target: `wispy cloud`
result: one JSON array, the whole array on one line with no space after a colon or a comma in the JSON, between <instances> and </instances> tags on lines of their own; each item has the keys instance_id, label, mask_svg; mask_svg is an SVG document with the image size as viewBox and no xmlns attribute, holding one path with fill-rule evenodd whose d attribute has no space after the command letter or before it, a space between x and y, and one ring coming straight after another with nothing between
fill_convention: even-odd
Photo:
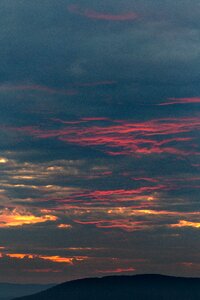
<instances>
[{"instance_id":1,"label":"wispy cloud","mask_svg":"<svg viewBox=\"0 0 200 300\"><path fill-rule=\"evenodd\" d=\"M199 104L200 102L200 97L191 97L189 98L169 98L167 102L163 102L158 104L160 106L165 106L177 104Z\"/></svg>"},{"instance_id":2,"label":"wispy cloud","mask_svg":"<svg viewBox=\"0 0 200 300\"><path fill-rule=\"evenodd\" d=\"M199 232L200 145L199 136L200 125L199 106L200 102L199 67L199 5L197 0L193 0L193 10L188 0L177 1L85 0L49 1L11 1L2 1L1 14L3 29L0 34L3 44L1 48L0 121L0 281L43 282L63 281L102 274L117 273L145 272L178 273L189 276L196 276L200 273L195 264L199 257L199 248L197 236ZM187 262L189 267L180 266L178 262ZM146 261L132 261L139 258Z\"/></svg>"},{"instance_id":3,"label":"wispy cloud","mask_svg":"<svg viewBox=\"0 0 200 300\"><path fill-rule=\"evenodd\" d=\"M92 87L103 86L107 86L111 85L111 86L116 84L117 82L118 81L110 80L105 80L103 81L84 82L76 83L72 84L75 86L82 87Z\"/></svg>"},{"instance_id":4,"label":"wispy cloud","mask_svg":"<svg viewBox=\"0 0 200 300\"><path fill-rule=\"evenodd\" d=\"M130 21L135 20L139 18L139 16L138 14L134 12L130 12L118 14L113 14L102 12L98 12L94 10L90 9L84 9L77 5L71 5L69 6L68 7L68 11L75 14L86 17L90 19L102 20L109 21Z\"/></svg>"},{"instance_id":5,"label":"wispy cloud","mask_svg":"<svg viewBox=\"0 0 200 300\"><path fill-rule=\"evenodd\" d=\"M132 267L128 267L130 268L119 268L111 270L98 270L97 273L112 274L112 273L115 274L113 273L118 274L127 273L131 272L131 273L135 271L136 271L136 269Z\"/></svg>"},{"instance_id":6,"label":"wispy cloud","mask_svg":"<svg viewBox=\"0 0 200 300\"><path fill-rule=\"evenodd\" d=\"M104 220L86 221L74 220L76 223L84 225L94 225L98 228L113 229L121 229L125 231L130 232L140 230L146 230L151 229L151 227L149 223L144 221L137 221L121 219L117 219L113 220Z\"/></svg>"},{"instance_id":7,"label":"wispy cloud","mask_svg":"<svg viewBox=\"0 0 200 300\"><path fill-rule=\"evenodd\" d=\"M196 221L199 217L200 213L193 213L174 211L163 211L148 209L133 209L125 207L122 207L120 213L120 209L116 209L114 208L108 213L106 218L106 214L96 215L96 219L92 219L92 215L86 215L84 220L82 215L80 218L74 219L74 222L84 226L94 226L97 228L103 229L122 230L127 232L140 231L145 231L154 230L157 228L171 228L176 229L186 227L200 228L200 223ZM188 218L186 220L177 221L181 218Z\"/></svg>"},{"instance_id":8,"label":"wispy cloud","mask_svg":"<svg viewBox=\"0 0 200 300\"><path fill-rule=\"evenodd\" d=\"M64 142L86 147L94 147L112 156L119 155L140 155L161 154L166 153L174 155L184 155L197 154L199 153L196 147L191 148L191 140L195 146L195 138L191 137L191 133L200 129L200 120L196 117L189 118L176 118L154 119L148 121L142 122L127 121L123 120L115 121L110 120L106 123L102 118L102 123L97 125L93 124L93 120L88 119L77 120L72 123L64 120L63 123L69 126L58 129L39 129L36 127L29 127L13 128L13 130L37 137L42 139L51 138L55 138Z\"/></svg>"},{"instance_id":9,"label":"wispy cloud","mask_svg":"<svg viewBox=\"0 0 200 300\"><path fill-rule=\"evenodd\" d=\"M59 89L46 86L39 85L35 84L2 84L4 85L0 85L0 92L28 92L26 91L35 92L41 92L51 94L57 94L70 95L74 95L78 93L77 90L73 89Z\"/></svg>"}]
</instances>

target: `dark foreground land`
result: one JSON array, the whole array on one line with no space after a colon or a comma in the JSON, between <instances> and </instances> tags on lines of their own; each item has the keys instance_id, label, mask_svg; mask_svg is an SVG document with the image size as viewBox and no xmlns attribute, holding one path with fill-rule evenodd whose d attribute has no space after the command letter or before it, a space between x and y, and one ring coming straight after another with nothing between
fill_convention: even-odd
<instances>
[{"instance_id":1,"label":"dark foreground land","mask_svg":"<svg viewBox=\"0 0 200 300\"><path fill-rule=\"evenodd\" d=\"M190 278L181 278L158 275L137 275L135 276L114 276L99 278L83 279L64 283L37 294L20 298L17 299L24 300L98 300L170 300L200 300L200 279Z\"/></svg>"}]
</instances>

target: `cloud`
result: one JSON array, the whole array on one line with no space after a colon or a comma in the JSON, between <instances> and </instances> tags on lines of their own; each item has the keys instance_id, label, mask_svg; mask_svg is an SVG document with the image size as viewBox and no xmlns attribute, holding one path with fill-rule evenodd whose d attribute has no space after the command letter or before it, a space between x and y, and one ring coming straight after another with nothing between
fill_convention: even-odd
<instances>
[{"instance_id":1,"label":"cloud","mask_svg":"<svg viewBox=\"0 0 200 300\"><path fill-rule=\"evenodd\" d=\"M82 256L64 257L56 255L50 256L45 255L41 255L22 253L7 253L5 254L4 254L0 257L8 257L10 258L22 260L23 259L32 259L30 260L36 259L40 259L50 261L56 263L62 263L72 265L77 262L86 260L89 258L86 256Z\"/></svg>"},{"instance_id":2,"label":"cloud","mask_svg":"<svg viewBox=\"0 0 200 300\"><path fill-rule=\"evenodd\" d=\"M5 158L3 157L0 157L0 164L5 164L9 161Z\"/></svg>"},{"instance_id":3,"label":"cloud","mask_svg":"<svg viewBox=\"0 0 200 300\"><path fill-rule=\"evenodd\" d=\"M153 192L165 190L166 186L162 185L159 185L155 186L144 186L137 188L133 189L111 190L105 190L83 191L74 195L74 203L78 203L80 199L84 200L84 204L92 205L99 203L105 204L108 203L115 203L128 202L147 201L151 201L155 200L153 196L151 196ZM88 201L87 200L92 200L92 202Z\"/></svg>"},{"instance_id":4,"label":"cloud","mask_svg":"<svg viewBox=\"0 0 200 300\"><path fill-rule=\"evenodd\" d=\"M193 222L184 220L180 220L179 223L170 225L172 228L180 228L189 227L198 228L196 229L200 228L200 222Z\"/></svg>"},{"instance_id":5,"label":"cloud","mask_svg":"<svg viewBox=\"0 0 200 300\"><path fill-rule=\"evenodd\" d=\"M141 207L142 208L130 207L121 207L115 208L115 207L108 209L106 214L106 210L100 214L95 213L95 219L91 219L93 214L82 213L79 217L77 214L77 219L72 220L77 224L89 226L94 226L101 229L110 229L115 230L119 229L127 232L140 231L146 232L151 230L155 230L161 228L166 228L166 229L170 227L174 229L181 227L190 227L199 228L199 223L195 222L196 219L199 218L200 213L196 212L187 212L160 210L156 207L153 209L146 207L146 209ZM187 217L194 221L182 221L175 223L178 219Z\"/></svg>"},{"instance_id":6,"label":"cloud","mask_svg":"<svg viewBox=\"0 0 200 300\"><path fill-rule=\"evenodd\" d=\"M111 86L116 84L118 82L113 80L108 81L110 80L105 81L107 80L103 81L89 82L75 83L74 86L83 87L92 87L103 86L107 86L111 85Z\"/></svg>"},{"instance_id":7,"label":"cloud","mask_svg":"<svg viewBox=\"0 0 200 300\"><path fill-rule=\"evenodd\" d=\"M72 225L68 224L60 224L59 223L58 228L63 229L71 229L72 227Z\"/></svg>"},{"instance_id":8,"label":"cloud","mask_svg":"<svg viewBox=\"0 0 200 300\"><path fill-rule=\"evenodd\" d=\"M57 270L49 268L43 269L44 268L40 268L36 269L26 269L23 271L30 273L53 273L51 274L56 273L60 273L63 271L61 270Z\"/></svg>"},{"instance_id":9,"label":"cloud","mask_svg":"<svg viewBox=\"0 0 200 300\"><path fill-rule=\"evenodd\" d=\"M51 215L36 216L30 213L24 212L19 212L16 210L11 211L7 209L6 209L2 211L0 211L0 228L13 227L18 227L26 225L32 225L40 223L43 223L51 221L56 221L58 217Z\"/></svg>"},{"instance_id":10,"label":"cloud","mask_svg":"<svg viewBox=\"0 0 200 300\"><path fill-rule=\"evenodd\" d=\"M148 224L144 224L146 223L143 221L136 221L120 219L116 219L114 220L110 220L84 221L74 220L76 223L84 225L94 225L98 228L113 229L120 229L129 232L140 230L147 230L152 228L153 227Z\"/></svg>"},{"instance_id":11,"label":"cloud","mask_svg":"<svg viewBox=\"0 0 200 300\"><path fill-rule=\"evenodd\" d=\"M112 274L112 273L115 274L127 273L131 272L135 272L137 270L134 268L130 267L128 268L119 268L111 270L98 270L97 273Z\"/></svg>"},{"instance_id":12,"label":"cloud","mask_svg":"<svg viewBox=\"0 0 200 300\"><path fill-rule=\"evenodd\" d=\"M0 85L0 92L13 92L11 91L18 92L31 92L29 91L36 92L42 92L50 94L57 94L70 95L74 95L78 93L76 90L72 89L59 89L53 88L46 86L31 84L18 85L4 84L5 85Z\"/></svg>"},{"instance_id":13,"label":"cloud","mask_svg":"<svg viewBox=\"0 0 200 300\"><path fill-rule=\"evenodd\" d=\"M164 102L157 104L160 106L165 106L177 104L199 104L200 102L200 97L192 97L188 98L170 98L169 97L168 102Z\"/></svg>"},{"instance_id":14,"label":"cloud","mask_svg":"<svg viewBox=\"0 0 200 300\"><path fill-rule=\"evenodd\" d=\"M68 7L68 11L75 14L86 17L90 19L100 20L111 21L131 21L135 20L139 18L138 14L134 12L130 12L122 14L111 14L98 12L90 9L82 9L80 6L76 5L71 5L69 6Z\"/></svg>"},{"instance_id":15,"label":"cloud","mask_svg":"<svg viewBox=\"0 0 200 300\"><path fill-rule=\"evenodd\" d=\"M200 93L199 76L199 0L190 1L186 0L176 1L146 0L137 1L129 0L82 0L15 1L1 1L0 18L1 28L0 39L4 45L0 50L1 63L0 68L0 212L0 230L2 254L0 261L0 281L47 282L62 281L89 276L97 276L99 270L112 271L133 268L139 272L182 273L187 276L195 276L199 274L194 264L184 272L176 262L197 262L200 248L198 236L199 210L199 168L200 164L199 147L199 97ZM75 262L73 258L87 256L91 258ZM132 262L133 258L145 258L146 262ZM7 252L14 257L4 256Z\"/></svg>"},{"instance_id":16,"label":"cloud","mask_svg":"<svg viewBox=\"0 0 200 300\"><path fill-rule=\"evenodd\" d=\"M191 148L191 140L195 145L195 138L190 136L190 133L197 131L200 126L199 118L195 117L188 118L172 118L154 119L143 122L138 122L122 120L115 121L109 120L108 123L103 121L97 125L93 125L93 120L85 119L71 123L67 121L62 123L70 125L60 129L40 129L32 127L10 128L12 130L30 135L41 139L54 138L67 143L85 147L94 147L112 156L119 155L142 155L159 154L184 155L199 154L198 150ZM180 136L184 134L189 136Z\"/></svg>"},{"instance_id":17,"label":"cloud","mask_svg":"<svg viewBox=\"0 0 200 300\"><path fill-rule=\"evenodd\" d=\"M74 261L75 262L83 261L89 258L86 256L82 256L68 257L52 256L44 256L40 255L39 258L46 260L49 260L53 262L60 263L65 263L73 265Z\"/></svg>"}]
</instances>

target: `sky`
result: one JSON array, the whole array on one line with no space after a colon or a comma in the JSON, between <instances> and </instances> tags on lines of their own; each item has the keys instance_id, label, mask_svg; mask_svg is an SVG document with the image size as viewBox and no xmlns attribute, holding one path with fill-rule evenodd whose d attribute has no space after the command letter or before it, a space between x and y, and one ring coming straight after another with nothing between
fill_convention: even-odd
<instances>
[{"instance_id":1,"label":"sky","mask_svg":"<svg viewBox=\"0 0 200 300\"><path fill-rule=\"evenodd\" d=\"M200 277L200 211L199 198L200 176L200 145L199 141L200 117L200 87L199 83L200 45L199 33L200 25L200 0L83 0L33 0L0 0L0 37L1 41L0 56L0 251L0 281L22 283L56 283L79 278L110 275L153 273Z\"/></svg>"}]
</instances>

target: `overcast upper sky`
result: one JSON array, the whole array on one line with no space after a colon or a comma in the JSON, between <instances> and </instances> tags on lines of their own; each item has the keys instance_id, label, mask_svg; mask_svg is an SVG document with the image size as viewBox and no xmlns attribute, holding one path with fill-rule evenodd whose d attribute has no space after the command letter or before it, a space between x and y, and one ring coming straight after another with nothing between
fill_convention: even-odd
<instances>
[{"instance_id":1,"label":"overcast upper sky","mask_svg":"<svg viewBox=\"0 0 200 300\"><path fill-rule=\"evenodd\" d=\"M185 276L200 276L200 208L199 199L200 177L200 145L199 140L200 116L200 4L199 0L73 0L0 0L0 7L0 169L0 281L28 283L60 282L78 278L119 274L156 273Z\"/></svg>"}]
</instances>

